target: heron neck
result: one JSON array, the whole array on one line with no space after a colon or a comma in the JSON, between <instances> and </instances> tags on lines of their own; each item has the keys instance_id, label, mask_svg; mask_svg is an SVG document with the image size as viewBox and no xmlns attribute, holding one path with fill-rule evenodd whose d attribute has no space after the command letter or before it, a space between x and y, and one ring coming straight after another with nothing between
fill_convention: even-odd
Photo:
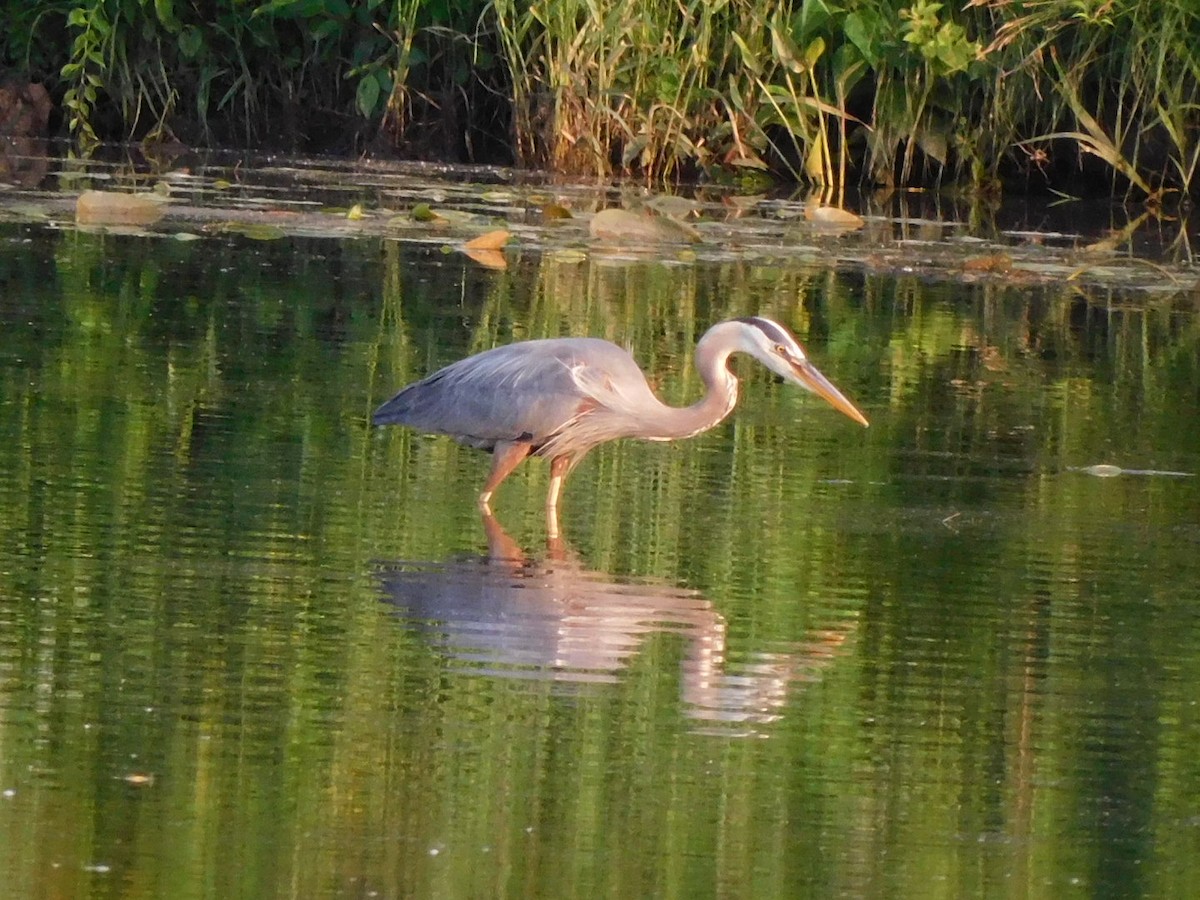
<instances>
[{"instance_id":1,"label":"heron neck","mask_svg":"<svg viewBox=\"0 0 1200 900\"><path fill-rule=\"evenodd\" d=\"M705 394L700 400L686 407L664 406L660 420L655 429L664 440L687 438L712 428L726 418L736 405L738 394L738 381L728 369L729 347L716 339L712 329L703 336L696 349L695 356L696 369L705 387Z\"/></svg>"}]
</instances>

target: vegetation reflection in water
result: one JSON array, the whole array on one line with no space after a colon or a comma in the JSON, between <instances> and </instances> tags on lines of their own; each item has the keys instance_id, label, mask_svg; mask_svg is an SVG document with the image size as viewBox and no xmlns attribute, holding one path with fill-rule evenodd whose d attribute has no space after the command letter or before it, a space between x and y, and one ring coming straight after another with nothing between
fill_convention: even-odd
<instances>
[{"instance_id":1,"label":"vegetation reflection in water","mask_svg":"<svg viewBox=\"0 0 1200 900\"><path fill-rule=\"evenodd\" d=\"M1200 472L1200 327L1193 309L1115 295L1102 304L1073 295L891 280L803 267L527 256L503 273L393 242L165 242L11 229L0 247L0 318L0 877L13 896L733 896L1195 895L1199 637L1196 479L1092 476L1089 465L1158 472ZM598 450L571 479L563 523L576 563L540 553L546 471L532 466L506 484L496 510L520 547L525 591L546 571L612 596L654 596L652 622L574 622L590 640L637 633L602 664L524 669L461 637L474 623L422 587L404 613L389 575L478 572L486 540L472 501L487 461L442 439L368 428L369 411L396 386L470 352L520 337L593 333L630 345L666 400L682 404L700 390L686 361L703 327L721 317L761 312L785 321L874 421L868 433L745 367L744 402L728 425L683 447L622 444ZM714 685L796 674L751 721L717 727L696 698L698 646L722 632Z\"/></svg>"}]
</instances>

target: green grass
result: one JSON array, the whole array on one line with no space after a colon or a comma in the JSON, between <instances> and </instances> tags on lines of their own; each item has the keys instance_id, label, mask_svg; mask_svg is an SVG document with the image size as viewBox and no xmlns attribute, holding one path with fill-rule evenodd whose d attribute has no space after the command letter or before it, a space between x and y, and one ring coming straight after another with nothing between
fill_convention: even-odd
<instances>
[{"instance_id":1,"label":"green grass","mask_svg":"<svg viewBox=\"0 0 1200 900\"><path fill-rule=\"evenodd\" d=\"M986 192L1008 184L1068 186L1080 172L1112 189L1158 202L1195 190L1200 149L1200 7L1192 0L971 0L963 7L924 0L806 0L765 6L752 0L385 0L211 0L204 9L183 0L57 0L41 3L0 0L8 29L0 38L3 66L45 83L62 111L62 125L85 147L102 140L176 136L189 143L355 151L369 146L444 159L509 161L574 174L631 174L653 181L756 169L826 188L954 183Z\"/></svg>"}]
</instances>

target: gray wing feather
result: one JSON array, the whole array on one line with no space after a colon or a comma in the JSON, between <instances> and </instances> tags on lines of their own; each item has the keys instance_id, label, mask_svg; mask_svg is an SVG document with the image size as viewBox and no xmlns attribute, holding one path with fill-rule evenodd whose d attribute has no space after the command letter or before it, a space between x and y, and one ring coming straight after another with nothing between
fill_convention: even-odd
<instances>
[{"instance_id":1,"label":"gray wing feather","mask_svg":"<svg viewBox=\"0 0 1200 900\"><path fill-rule=\"evenodd\" d=\"M628 353L610 342L588 338L523 341L489 350L450 365L406 387L376 410L372 420L377 424L401 424L421 430L446 434L463 444L489 450L500 442L526 440L539 447L579 416L590 400L603 402L580 384L626 382L634 375L644 390L645 378Z\"/></svg>"}]
</instances>

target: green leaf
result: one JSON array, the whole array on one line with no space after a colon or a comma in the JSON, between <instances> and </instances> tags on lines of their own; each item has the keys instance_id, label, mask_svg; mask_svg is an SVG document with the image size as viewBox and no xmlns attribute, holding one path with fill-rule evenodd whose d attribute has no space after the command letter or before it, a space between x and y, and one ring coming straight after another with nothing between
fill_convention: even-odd
<instances>
[{"instance_id":1,"label":"green leaf","mask_svg":"<svg viewBox=\"0 0 1200 900\"><path fill-rule=\"evenodd\" d=\"M879 29L872 26L878 23L868 23L867 19L857 11L848 15L843 26L844 35L857 50L871 67L876 67L880 60L880 55L876 38Z\"/></svg>"},{"instance_id":2,"label":"green leaf","mask_svg":"<svg viewBox=\"0 0 1200 900\"><path fill-rule=\"evenodd\" d=\"M375 112L382 92L379 80L375 77L375 73L369 73L360 80L356 93L357 106L362 115L367 118L371 118Z\"/></svg>"},{"instance_id":3,"label":"green leaf","mask_svg":"<svg viewBox=\"0 0 1200 900\"><path fill-rule=\"evenodd\" d=\"M742 56L743 64L757 77L761 77L762 73L762 67L757 57L751 50L744 39L736 32L731 32L731 37L736 45L737 45Z\"/></svg>"},{"instance_id":4,"label":"green leaf","mask_svg":"<svg viewBox=\"0 0 1200 900\"><path fill-rule=\"evenodd\" d=\"M160 23L171 33L175 33L180 30L181 24L175 14L173 0L154 0L155 12Z\"/></svg>"},{"instance_id":5,"label":"green leaf","mask_svg":"<svg viewBox=\"0 0 1200 900\"><path fill-rule=\"evenodd\" d=\"M649 137L643 133L627 143L622 154L622 165L627 168L640 157L647 147L649 143Z\"/></svg>"},{"instance_id":6,"label":"green leaf","mask_svg":"<svg viewBox=\"0 0 1200 900\"><path fill-rule=\"evenodd\" d=\"M800 73L804 71L799 50L789 36L778 22L772 22L770 30L773 51L777 61L794 73Z\"/></svg>"},{"instance_id":7,"label":"green leaf","mask_svg":"<svg viewBox=\"0 0 1200 900\"><path fill-rule=\"evenodd\" d=\"M204 46L203 36L199 28L189 25L184 27L180 33L177 41L181 54L185 59L192 60L199 56Z\"/></svg>"},{"instance_id":8,"label":"green leaf","mask_svg":"<svg viewBox=\"0 0 1200 900\"><path fill-rule=\"evenodd\" d=\"M803 41L823 31L827 31L827 27L833 18L835 11L823 0L805 0L800 11L799 15L793 17L793 25L795 38L799 41ZM843 12L839 8L836 12Z\"/></svg>"},{"instance_id":9,"label":"green leaf","mask_svg":"<svg viewBox=\"0 0 1200 900\"><path fill-rule=\"evenodd\" d=\"M805 48L804 55L804 62L806 69L811 70L824 53L826 46L824 39L818 36Z\"/></svg>"},{"instance_id":10,"label":"green leaf","mask_svg":"<svg viewBox=\"0 0 1200 900\"><path fill-rule=\"evenodd\" d=\"M318 41L342 31L342 24L333 19L326 19L317 23L311 27L310 33L313 38Z\"/></svg>"},{"instance_id":11,"label":"green leaf","mask_svg":"<svg viewBox=\"0 0 1200 900\"><path fill-rule=\"evenodd\" d=\"M255 240L266 241L275 240L286 237L287 233L281 228L272 224L253 222L228 221L215 224L205 229L214 233L235 234Z\"/></svg>"},{"instance_id":12,"label":"green leaf","mask_svg":"<svg viewBox=\"0 0 1200 900\"><path fill-rule=\"evenodd\" d=\"M251 14L251 18L262 16L275 16L291 18L311 18L322 14L325 10L324 0L270 0L272 1L256 8Z\"/></svg>"},{"instance_id":13,"label":"green leaf","mask_svg":"<svg viewBox=\"0 0 1200 900\"><path fill-rule=\"evenodd\" d=\"M868 66L859 49L854 44L842 44L833 55L833 68L839 88L843 95L848 94L867 72Z\"/></svg>"}]
</instances>

